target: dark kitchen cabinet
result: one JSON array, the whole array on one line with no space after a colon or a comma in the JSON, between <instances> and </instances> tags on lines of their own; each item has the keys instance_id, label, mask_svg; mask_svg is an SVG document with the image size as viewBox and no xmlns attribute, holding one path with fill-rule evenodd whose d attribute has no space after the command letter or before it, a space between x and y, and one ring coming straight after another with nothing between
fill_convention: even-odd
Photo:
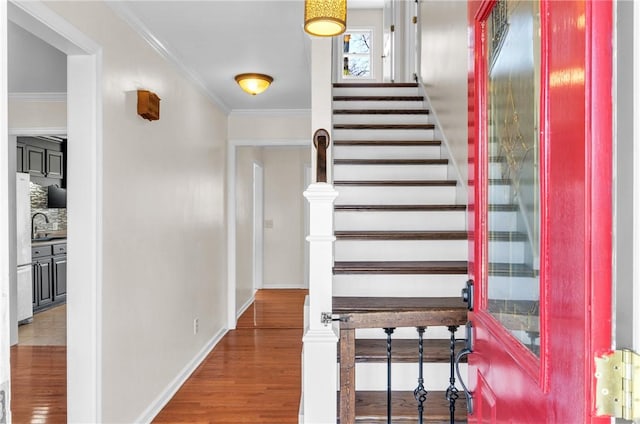
<instances>
[{"instance_id":1,"label":"dark kitchen cabinet","mask_svg":"<svg viewBox=\"0 0 640 424\"><path fill-rule=\"evenodd\" d=\"M63 179L63 153L59 151L54 151L46 150L46 174L47 178Z\"/></svg>"},{"instance_id":2,"label":"dark kitchen cabinet","mask_svg":"<svg viewBox=\"0 0 640 424\"><path fill-rule=\"evenodd\" d=\"M67 259L66 255L55 256L52 260L53 269L54 297L57 302L62 302L66 297L67 268Z\"/></svg>"},{"instance_id":3,"label":"dark kitchen cabinet","mask_svg":"<svg viewBox=\"0 0 640 424\"><path fill-rule=\"evenodd\" d=\"M33 182L43 186L55 184L60 185L62 179L62 187L65 187L65 169L66 165L65 156L66 142L53 142L33 137L19 137L17 145L17 172L22 172L29 173Z\"/></svg>"},{"instance_id":4,"label":"dark kitchen cabinet","mask_svg":"<svg viewBox=\"0 0 640 424\"><path fill-rule=\"evenodd\" d=\"M66 243L62 243L50 244L32 247L33 287L33 309L35 313L66 302L67 266Z\"/></svg>"},{"instance_id":5,"label":"dark kitchen cabinet","mask_svg":"<svg viewBox=\"0 0 640 424\"><path fill-rule=\"evenodd\" d=\"M25 150L26 146L22 143L18 143L17 145L16 164L16 172L22 173L24 170Z\"/></svg>"},{"instance_id":6,"label":"dark kitchen cabinet","mask_svg":"<svg viewBox=\"0 0 640 424\"><path fill-rule=\"evenodd\" d=\"M53 285L51 261L50 257L45 259L38 259L33 264L34 311L46 308L54 302L53 291Z\"/></svg>"},{"instance_id":7,"label":"dark kitchen cabinet","mask_svg":"<svg viewBox=\"0 0 640 424\"><path fill-rule=\"evenodd\" d=\"M28 145L27 144L25 151L25 165L24 172L28 172L31 176L38 177L46 177L46 151L44 148Z\"/></svg>"}]
</instances>

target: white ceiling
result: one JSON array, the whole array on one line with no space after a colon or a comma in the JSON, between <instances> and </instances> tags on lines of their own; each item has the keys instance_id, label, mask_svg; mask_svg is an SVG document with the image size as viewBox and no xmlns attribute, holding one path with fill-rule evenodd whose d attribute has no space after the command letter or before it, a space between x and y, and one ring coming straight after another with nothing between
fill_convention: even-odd
<instances>
[{"instance_id":1,"label":"white ceiling","mask_svg":"<svg viewBox=\"0 0 640 424\"><path fill-rule=\"evenodd\" d=\"M303 30L304 0L209 0L205 1L118 1L110 3L111 7L149 40L153 41L187 73L201 84L212 98L217 99L227 110L284 109L310 109L310 38ZM234 80L234 75L247 72L265 73L275 78L272 86L265 92L257 96L251 96L241 91ZM381 8L384 0L349 0L349 8Z\"/></svg>"},{"instance_id":2,"label":"white ceiling","mask_svg":"<svg viewBox=\"0 0 640 424\"><path fill-rule=\"evenodd\" d=\"M297 110L310 108L310 38L303 30L304 0L209 0L191 1L179 0L133 1L108 1L111 8L193 80L226 110ZM64 54L41 41L38 51L51 50L34 55L45 59L49 66L32 64L10 57L10 83L14 81L12 91L60 92L66 89L57 80L66 82L66 66L52 66L51 57L59 58L55 62L65 64ZM257 96L246 95L235 83L234 75L247 72L267 73L275 79L272 86L265 92ZM33 52L33 36L15 25L10 25L10 48L16 55L20 52ZM382 8L385 0L348 0L348 9ZM11 76L30 75L35 71L46 69L48 77L37 74L24 83ZM46 86L41 86L50 80L55 81Z\"/></svg>"}]
</instances>

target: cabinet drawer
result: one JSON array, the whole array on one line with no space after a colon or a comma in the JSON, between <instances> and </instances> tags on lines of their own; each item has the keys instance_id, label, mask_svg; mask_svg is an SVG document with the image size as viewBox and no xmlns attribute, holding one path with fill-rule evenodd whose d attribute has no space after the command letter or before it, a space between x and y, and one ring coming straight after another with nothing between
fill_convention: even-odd
<instances>
[{"instance_id":1,"label":"cabinet drawer","mask_svg":"<svg viewBox=\"0 0 640 424\"><path fill-rule=\"evenodd\" d=\"M64 244L59 244L53 245L53 253L54 255L65 254L67 253L67 247L66 243L62 243Z\"/></svg>"},{"instance_id":2,"label":"cabinet drawer","mask_svg":"<svg viewBox=\"0 0 640 424\"><path fill-rule=\"evenodd\" d=\"M48 246L44 246L32 247L32 258L36 258L50 256L52 255L52 246L50 245L46 245Z\"/></svg>"}]
</instances>

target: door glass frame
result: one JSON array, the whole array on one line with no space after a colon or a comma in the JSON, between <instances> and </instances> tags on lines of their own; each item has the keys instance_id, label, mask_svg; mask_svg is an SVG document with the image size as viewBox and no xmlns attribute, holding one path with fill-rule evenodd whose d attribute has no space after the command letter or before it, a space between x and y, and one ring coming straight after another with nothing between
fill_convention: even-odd
<instances>
[{"instance_id":1,"label":"door glass frame","mask_svg":"<svg viewBox=\"0 0 640 424\"><path fill-rule=\"evenodd\" d=\"M540 335L540 355L536 356L507 330L501 322L488 311L489 243L488 213L489 187L489 158L488 91L489 87L488 80L489 65L487 44L487 21L498 1L492 0L482 4L475 17L474 37L476 48L474 63L476 77L475 84L476 99L475 118L479 125L475 126L476 148L475 155L477 159L475 173L477 199L476 236L474 243L476 293L479 302L474 311L474 320L478 321L503 347L522 371L530 376L544 391L548 391L548 379L545 372L548 355L546 329L548 325L545 305L548 294L545 268L546 268L547 231L544 224L547 220L547 202L548 190L545 178L547 165L546 154L548 140L546 129L548 108L546 102L547 82L543 71L546 67L546 60L544 52L545 35L547 31L545 19L545 1L539 1L540 48L539 97L538 107L539 125L539 168L538 173L540 181L540 271L539 275L540 293L539 319Z\"/></svg>"}]
</instances>

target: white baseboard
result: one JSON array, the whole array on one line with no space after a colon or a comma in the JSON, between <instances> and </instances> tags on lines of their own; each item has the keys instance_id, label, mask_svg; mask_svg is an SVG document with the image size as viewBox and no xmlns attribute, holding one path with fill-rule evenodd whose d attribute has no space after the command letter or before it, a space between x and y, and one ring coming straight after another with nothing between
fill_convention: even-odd
<instances>
[{"instance_id":1,"label":"white baseboard","mask_svg":"<svg viewBox=\"0 0 640 424\"><path fill-rule=\"evenodd\" d=\"M240 316L252 305L255 300L255 291L254 293L240 308L237 312L236 315L236 320L240 318Z\"/></svg>"},{"instance_id":2,"label":"white baseboard","mask_svg":"<svg viewBox=\"0 0 640 424\"><path fill-rule=\"evenodd\" d=\"M147 408L134 422L139 423L151 423L156 416L173 397L195 370L199 366L228 331L226 328L223 328L210 339L207 343L170 383L165 389Z\"/></svg>"},{"instance_id":3,"label":"white baseboard","mask_svg":"<svg viewBox=\"0 0 640 424\"><path fill-rule=\"evenodd\" d=\"M262 289L306 289L309 287L305 286L304 282L300 282L298 283L277 283L263 284L263 285Z\"/></svg>"}]
</instances>

